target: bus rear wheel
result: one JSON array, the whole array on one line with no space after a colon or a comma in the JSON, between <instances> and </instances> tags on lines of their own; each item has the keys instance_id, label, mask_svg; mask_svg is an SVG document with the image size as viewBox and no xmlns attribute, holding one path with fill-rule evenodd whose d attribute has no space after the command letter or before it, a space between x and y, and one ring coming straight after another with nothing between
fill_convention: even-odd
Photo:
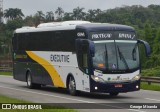
<instances>
[{"instance_id":1,"label":"bus rear wheel","mask_svg":"<svg viewBox=\"0 0 160 112\"><path fill-rule=\"evenodd\" d=\"M70 75L68 86L69 93L74 96L76 95L76 86L75 79L71 76Z\"/></svg>"},{"instance_id":2,"label":"bus rear wheel","mask_svg":"<svg viewBox=\"0 0 160 112\"><path fill-rule=\"evenodd\" d=\"M27 80L26 78L27 83L27 87L31 89L38 88L42 87L40 86L42 85L33 83L32 79L31 74L29 71L27 74Z\"/></svg>"},{"instance_id":3,"label":"bus rear wheel","mask_svg":"<svg viewBox=\"0 0 160 112\"><path fill-rule=\"evenodd\" d=\"M112 92L114 93L109 93L110 96L116 96L120 93L116 92Z\"/></svg>"}]
</instances>

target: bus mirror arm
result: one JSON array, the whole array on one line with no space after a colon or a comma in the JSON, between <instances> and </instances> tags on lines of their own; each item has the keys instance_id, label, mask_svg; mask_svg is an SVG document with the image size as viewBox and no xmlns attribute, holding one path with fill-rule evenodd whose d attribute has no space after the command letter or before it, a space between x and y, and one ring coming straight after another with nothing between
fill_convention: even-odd
<instances>
[{"instance_id":1,"label":"bus mirror arm","mask_svg":"<svg viewBox=\"0 0 160 112\"><path fill-rule=\"evenodd\" d=\"M143 44L145 48L145 50L146 56L150 56L151 52L151 49L149 43L143 40L138 39L138 44Z\"/></svg>"}]
</instances>

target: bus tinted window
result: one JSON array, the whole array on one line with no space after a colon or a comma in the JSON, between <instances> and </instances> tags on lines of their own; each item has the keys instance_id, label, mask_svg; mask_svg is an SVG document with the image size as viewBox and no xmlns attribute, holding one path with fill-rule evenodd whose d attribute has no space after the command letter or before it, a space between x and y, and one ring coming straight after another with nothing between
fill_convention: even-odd
<instances>
[{"instance_id":1,"label":"bus tinted window","mask_svg":"<svg viewBox=\"0 0 160 112\"><path fill-rule=\"evenodd\" d=\"M55 31L50 31L48 32L37 32L27 33L23 33L17 34L18 41L17 39L18 50L23 50L40 51L75 51L75 41L76 37L75 35L75 31L59 31L53 32Z\"/></svg>"}]
</instances>

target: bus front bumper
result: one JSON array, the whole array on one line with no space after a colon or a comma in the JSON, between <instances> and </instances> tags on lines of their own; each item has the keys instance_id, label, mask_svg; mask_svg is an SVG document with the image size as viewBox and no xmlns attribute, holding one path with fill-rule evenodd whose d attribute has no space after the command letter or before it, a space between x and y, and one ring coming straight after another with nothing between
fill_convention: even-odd
<instances>
[{"instance_id":1,"label":"bus front bumper","mask_svg":"<svg viewBox=\"0 0 160 112\"><path fill-rule=\"evenodd\" d=\"M114 92L122 93L134 91L136 91L140 90L140 80L136 81L127 82L119 83L104 83L96 82L92 80L92 84L90 85L92 85L90 90L92 91L90 92L94 92L107 93L116 93Z\"/></svg>"}]
</instances>

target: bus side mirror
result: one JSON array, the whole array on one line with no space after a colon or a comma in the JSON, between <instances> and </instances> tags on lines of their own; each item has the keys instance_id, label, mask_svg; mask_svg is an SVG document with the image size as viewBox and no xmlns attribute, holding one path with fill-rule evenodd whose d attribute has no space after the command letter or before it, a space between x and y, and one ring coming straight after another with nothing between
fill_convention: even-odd
<instances>
[{"instance_id":1,"label":"bus side mirror","mask_svg":"<svg viewBox=\"0 0 160 112\"><path fill-rule=\"evenodd\" d=\"M91 57L94 57L95 55L95 47L94 42L90 41L89 42L90 53Z\"/></svg>"},{"instance_id":2,"label":"bus side mirror","mask_svg":"<svg viewBox=\"0 0 160 112\"><path fill-rule=\"evenodd\" d=\"M136 60L136 48L134 48L132 52L132 58L135 62Z\"/></svg>"},{"instance_id":3,"label":"bus side mirror","mask_svg":"<svg viewBox=\"0 0 160 112\"><path fill-rule=\"evenodd\" d=\"M143 40L138 39L138 43L143 44L145 48L145 50L146 56L150 56L151 52L151 49L149 43Z\"/></svg>"}]
</instances>

